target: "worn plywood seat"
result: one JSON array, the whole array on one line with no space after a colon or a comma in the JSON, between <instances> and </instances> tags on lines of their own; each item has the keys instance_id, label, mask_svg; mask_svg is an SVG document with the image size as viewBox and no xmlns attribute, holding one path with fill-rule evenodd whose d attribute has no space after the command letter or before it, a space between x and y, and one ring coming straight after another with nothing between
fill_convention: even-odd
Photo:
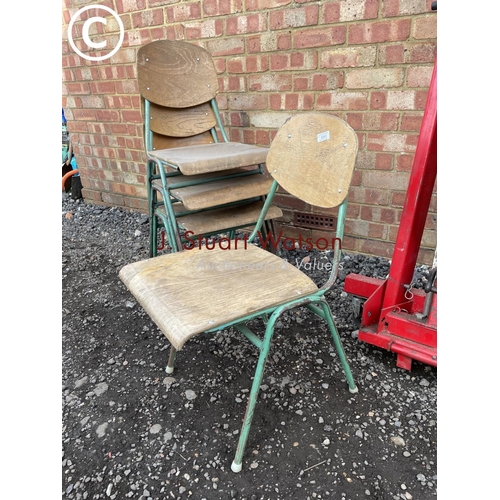
<instances>
[{"instance_id":1,"label":"worn plywood seat","mask_svg":"<svg viewBox=\"0 0 500 500\"><path fill-rule=\"evenodd\" d=\"M180 350L189 339L195 335L250 314L254 314L269 308L317 291L317 287L312 280L294 266L275 255L243 240L227 240L210 250L204 248L175 253L128 265L119 272L121 279L176 349Z\"/></svg>"},{"instance_id":2,"label":"worn plywood seat","mask_svg":"<svg viewBox=\"0 0 500 500\"><path fill-rule=\"evenodd\" d=\"M276 322L284 312L299 307L306 307L327 323L350 390L354 394L357 389L325 296L335 281L339 268L349 185L352 177L358 147L357 136L345 122L334 116L318 113L307 113L294 116L281 127L272 143L266 162L274 182L248 241L224 239L219 242L130 264L121 269L119 274L121 279L170 342L171 350L166 371L172 374L176 353L194 336L233 327L239 331L259 349L259 356L235 455L231 468L236 472L241 471L243 456ZM336 235L331 274L325 284L319 288L312 280L296 267L264 249L250 243L257 235L272 204L272 198L280 185L291 194L308 203L330 208L338 207ZM264 331L261 337L250 330L247 323L258 318L264 318ZM180 210L179 221L197 214L183 215ZM308 334L306 324L303 333Z\"/></svg>"},{"instance_id":3,"label":"worn plywood seat","mask_svg":"<svg viewBox=\"0 0 500 500\"><path fill-rule=\"evenodd\" d=\"M226 132L217 106L218 78L212 58L206 50L198 45L181 41L161 40L146 44L139 49L137 57L138 86L144 105L144 127L145 147L148 159L147 170L147 183L150 223L150 256L156 255L158 227L164 227L171 250L178 251L183 248L180 222L177 217L177 210L172 204L176 201L183 202L183 211L192 211L198 221L200 217L193 212L210 208L215 210L219 207L226 209L231 203L235 212L243 211L240 217L219 218L216 224L203 224L199 227L211 227L214 231L235 233L235 226L220 226L233 219L238 221L255 212L244 208L244 203L251 204L258 198L264 200L272 181L266 178L264 167L269 148L261 146L230 141ZM273 216L266 219L267 231L271 230L271 218L282 215L281 211L275 209L268 212ZM237 177L245 177L251 168L255 176L252 180L238 180ZM222 184L200 187L204 183L212 183L218 179ZM173 170L181 174L182 180L171 174ZM256 223L256 219L247 222L252 227Z\"/></svg>"},{"instance_id":4,"label":"worn plywood seat","mask_svg":"<svg viewBox=\"0 0 500 500\"><path fill-rule=\"evenodd\" d=\"M265 163L268 151L268 148L232 142L220 142L222 143L205 144L169 149L156 150L150 153L150 156L168 164L170 166L177 168L185 175L194 175L226 170L251 165L257 165Z\"/></svg>"},{"instance_id":5,"label":"worn plywood seat","mask_svg":"<svg viewBox=\"0 0 500 500\"><path fill-rule=\"evenodd\" d=\"M236 178L225 179L179 188L172 188L171 191L172 196L182 202L187 209L192 210L199 210L216 205L222 205L238 201L244 199L259 197L267 195L272 184L272 179L256 173L255 175Z\"/></svg>"},{"instance_id":6,"label":"worn plywood seat","mask_svg":"<svg viewBox=\"0 0 500 500\"><path fill-rule=\"evenodd\" d=\"M255 201L250 203L244 203L238 206L232 206L220 207L194 213L189 213L185 208L183 204L175 204L174 209L178 216L177 219L179 226L190 235L219 234L224 232L225 228L231 227L235 229L246 228L253 225L261 213L264 205L264 201ZM280 217L282 214L281 208L275 206L271 206L265 216L264 220L269 220Z\"/></svg>"}]
</instances>

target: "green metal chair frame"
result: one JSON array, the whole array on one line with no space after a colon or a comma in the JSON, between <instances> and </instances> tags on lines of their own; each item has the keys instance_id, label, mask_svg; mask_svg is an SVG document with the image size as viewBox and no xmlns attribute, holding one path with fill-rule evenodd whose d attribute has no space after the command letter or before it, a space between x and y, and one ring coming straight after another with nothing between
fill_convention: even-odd
<instances>
[{"instance_id":1,"label":"green metal chair frame","mask_svg":"<svg viewBox=\"0 0 500 500\"><path fill-rule=\"evenodd\" d=\"M345 122L334 116L321 113L307 113L294 116L280 128L270 148L267 165L274 180L261 214L249 240L256 238L265 218L265 214L279 185L292 194L309 203L325 207L338 207L337 223L331 273L326 283L320 289L300 270L264 249L251 244L245 248L234 246L227 250L200 249L164 255L125 266L119 273L120 278L167 337L172 345L166 372L172 374L177 353L187 340L200 333L210 333L234 327L259 349L259 356L235 456L231 466L234 472L241 472L243 456L277 319L286 311L303 306L326 321L351 393L357 393L357 389L325 296L334 283L338 274L347 205L347 196L358 148L357 136ZM266 327L262 338L250 330L246 323L256 318L265 318ZM231 262L234 270L224 275L216 272L217 264ZM200 262L204 263L206 270L200 269Z\"/></svg>"},{"instance_id":2,"label":"green metal chair frame","mask_svg":"<svg viewBox=\"0 0 500 500\"><path fill-rule=\"evenodd\" d=\"M241 190L228 201L198 209L189 209L183 206L180 199L173 194L177 190L188 187L219 183L230 180L254 179L265 174L264 166L268 148L231 142L224 127L217 104L218 82L216 71L210 54L200 46L181 41L160 40L147 44L139 49L137 66L139 88L143 105L145 146L147 157L147 189L150 225L150 257L156 256L158 228L164 227L172 251L179 251L187 241L181 235L179 228L190 214L206 215L206 219L211 222L203 232L204 237L228 232L233 238L236 229L253 226L257 219L270 184L262 184L256 196L247 195ZM281 216L282 212L277 206L271 212L264 228L271 230L269 219ZM247 215L241 219L234 217L240 209L248 211L253 206L253 215Z\"/></svg>"}]
</instances>

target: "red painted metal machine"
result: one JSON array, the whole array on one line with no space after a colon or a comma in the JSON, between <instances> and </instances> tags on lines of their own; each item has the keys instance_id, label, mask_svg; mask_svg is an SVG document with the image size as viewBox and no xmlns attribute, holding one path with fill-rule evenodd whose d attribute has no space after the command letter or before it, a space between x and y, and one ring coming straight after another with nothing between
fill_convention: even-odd
<instances>
[{"instance_id":1,"label":"red painted metal machine","mask_svg":"<svg viewBox=\"0 0 500 500\"><path fill-rule=\"evenodd\" d=\"M397 366L410 371L413 359L437 367L437 266L432 268L428 281L423 290L412 288L412 280L437 172L437 81L435 64L415 155L388 278L383 280L350 273L345 279L344 291L360 298L366 298L362 311L359 339L397 354Z\"/></svg>"}]
</instances>

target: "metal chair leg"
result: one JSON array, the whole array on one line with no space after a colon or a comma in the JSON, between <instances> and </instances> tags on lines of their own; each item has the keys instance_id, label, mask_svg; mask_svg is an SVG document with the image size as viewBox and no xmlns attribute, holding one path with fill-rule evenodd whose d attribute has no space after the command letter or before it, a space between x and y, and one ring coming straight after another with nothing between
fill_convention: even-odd
<instances>
[{"instance_id":1,"label":"metal chair leg","mask_svg":"<svg viewBox=\"0 0 500 500\"><path fill-rule=\"evenodd\" d=\"M316 302L322 307L325 319L330 329L337 352L339 356L340 361L348 382L349 390L352 393L357 393L358 389L355 383L348 363L345 354L338 332L334 324L332 314L328 304L323 300Z\"/></svg>"},{"instance_id":2,"label":"metal chair leg","mask_svg":"<svg viewBox=\"0 0 500 500\"><path fill-rule=\"evenodd\" d=\"M169 358L168 361L166 369L165 368L166 373L170 374L174 372L174 366L177 350L172 346L170 350Z\"/></svg>"},{"instance_id":3,"label":"metal chair leg","mask_svg":"<svg viewBox=\"0 0 500 500\"><path fill-rule=\"evenodd\" d=\"M248 438L251 424L260 387L262 382L265 365L269 351L274 329L275 322L280 314L273 314L268 322L263 340L260 349L260 353L250 394L237 448L235 456L231 466L233 472L240 472L242 468L242 460L244 451Z\"/></svg>"}]
</instances>

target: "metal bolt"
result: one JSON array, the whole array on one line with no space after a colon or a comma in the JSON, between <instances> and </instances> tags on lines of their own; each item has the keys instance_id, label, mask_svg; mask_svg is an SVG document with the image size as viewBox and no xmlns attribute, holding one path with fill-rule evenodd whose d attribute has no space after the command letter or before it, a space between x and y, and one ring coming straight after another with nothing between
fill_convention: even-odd
<instances>
[{"instance_id":1,"label":"metal bolt","mask_svg":"<svg viewBox=\"0 0 500 500\"><path fill-rule=\"evenodd\" d=\"M342 189L338 189L338 192L341 193L342 191Z\"/></svg>"},{"instance_id":2,"label":"metal bolt","mask_svg":"<svg viewBox=\"0 0 500 500\"><path fill-rule=\"evenodd\" d=\"M210 87L210 84L206 85L209 87Z\"/></svg>"},{"instance_id":3,"label":"metal bolt","mask_svg":"<svg viewBox=\"0 0 500 500\"><path fill-rule=\"evenodd\" d=\"M273 173L276 173L278 171L275 169L274 168Z\"/></svg>"},{"instance_id":4,"label":"metal bolt","mask_svg":"<svg viewBox=\"0 0 500 500\"><path fill-rule=\"evenodd\" d=\"M344 142L343 147L347 147L347 143L345 143Z\"/></svg>"},{"instance_id":5,"label":"metal bolt","mask_svg":"<svg viewBox=\"0 0 500 500\"><path fill-rule=\"evenodd\" d=\"M213 320L208 321L209 324L212 324L216 321Z\"/></svg>"},{"instance_id":6,"label":"metal bolt","mask_svg":"<svg viewBox=\"0 0 500 500\"><path fill-rule=\"evenodd\" d=\"M200 58L198 56L196 60L199 61L200 61Z\"/></svg>"},{"instance_id":7,"label":"metal bolt","mask_svg":"<svg viewBox=\"0 0 500 500\"><path fill-rule=\"evenodd\" d=\"M292 137L291 134L288 134L288 138L291 138Z\"/></svg>"},{"instance_id":8,"label":"metal bolt","mask_svg":"<svg viewBox=\"0 0 500 500\"><path fill-rule=\"evenodd\" d=\"M146 58L146 62L150 61L149 60L149 58Z\"/></svg>"},{"instance_id":9,"label":"metal bolt","mask_svg":"<svg viewBox=\"0 0 500 500\"><path fill-rule=\"evenodd\" d=\"M147 90L150 90L150 87L147 87Z\"/></svg>"}]
</instances>

